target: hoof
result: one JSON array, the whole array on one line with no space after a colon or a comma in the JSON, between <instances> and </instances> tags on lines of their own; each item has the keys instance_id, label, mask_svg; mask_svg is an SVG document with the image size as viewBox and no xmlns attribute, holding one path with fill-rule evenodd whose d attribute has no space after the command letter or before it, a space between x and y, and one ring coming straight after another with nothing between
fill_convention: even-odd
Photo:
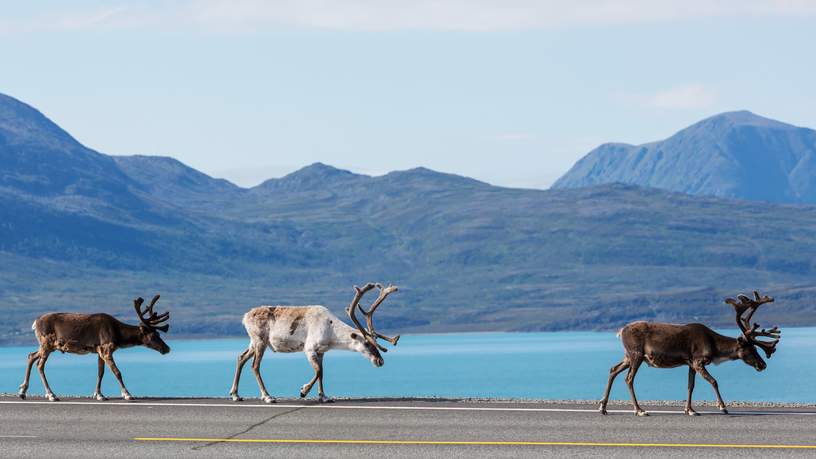
<instances>
[{"instance_id":1,"label":"hoof","mask_svg":"<svg viewBox=\"0 0 816 459\"><path fill-rule=\"evenodd\" d=\"M123 394L123 396L122 396L125 401L134 401L135 399L132 395L128 394Z\"/></svg>"},{"instance_id":2,"label":"hoof","mask_svg":"<svg viewBox=\"0 0 816 459\"><path fill-rule=\"evenodd\" d=\"M26 392L25 392L21 390L18 393L19 398L23 400L27 399L26 398Z\"/></svg>"},{"instance_id":3,"label":"hoof","mask_svg":"<svg viewBox=\"0 0 816 459\"><path fill-rule=\"evenodd\" d=\"M106 401L109 399L100 393L95 393L90 397L98 401Z\"/></svg>"},{"instance_id":4,"label":"hoof","mask_svg":"<svg viewBox=\"0 0 816 459\"><path fill-rule=\"evenodd\" d=\"M300 398L305 398L307 395L308 394L302 391L299 392Z\"/></svg>"},{"instance_id":5,"label":"hoof","mask_svg":"<svg viewBox=\"0 0 816 459\"><path fill-rule=\"evenodd\" d=\"M726 415L729 414L728 410L725 408L720 408L721 413Z\"/></svg>"},{"instance_id":6,"label":"hoof","mask_svg":"<svg viewBox=\"0 0 816 459\"><path fill-rule=\"evenodd\" d=\"M58 397L57 397L53 394L46 394L47 401L56 402L60 401Z\"/></svg>"},{"instance_id":7,"label":"hoof","mask_svg":"<svg viewBox=\"0 0 816 459\"><path fill-rule=\"evenodd\" d=\"M684 411L686 415L693 416L699 416L700 414L692 409L687 409Z\"/></svg>"},{"instance_id":8,"label":"hoof","mask_svg":"<svg viewBox=\"0 0 816 459\"><path fill-rule=\"evenodd\" d=\"M649 415L646 411L642 410L639 410L635 412L636 417L637 416L649 416Z\"/></svg>"},{"instance_id":9,"label":"hoof","mask_svg":"<svg viewBox=\"0 0 816 459\"><path fill-rule=\"evenodd\" d=\"M319 396L318 401L318 403L325 404L330 403L334 403L334 400L325 396Z\"/></svg>"},{"instance_id":10,"label":"hoof","mask_svg":"<svg viewBox=\"0 0 816 459\"><path fill-rule=\"evenodd\" d=\"M237 394L231 394L231 400L234 402L242 402L244 399Z\"/></svg>"},{"instance_id":11,"label":"hoof","mask_svg":"<svg viewBox=\"0 0 816 459\"><path fill-rule=\"evenodd\" d=\"M275 403L275 399L274 398L270 396L265 396L267 397L263 397L263 402L267 404L271 404Z\"/></svg>"},{"instance_id":12,"label":"hoof","mask_svg":"<svg viewBox=\"0 0 816 459\"><path fill-rule=\"evenodd\" d=\"M609 414L608 413L605 407L606 406L601 405L599 408L599 410L600 414L605 415Z\"/></svg>"}]
</instances>

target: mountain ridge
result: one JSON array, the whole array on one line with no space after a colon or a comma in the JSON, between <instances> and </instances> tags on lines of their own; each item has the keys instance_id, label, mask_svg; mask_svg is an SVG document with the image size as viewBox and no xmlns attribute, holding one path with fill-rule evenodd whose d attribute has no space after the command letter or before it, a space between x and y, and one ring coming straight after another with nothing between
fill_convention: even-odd
<instances>
[{"instance_id":1,"label":"mountain ridge","mask_svg":"<svg viewBox=\"0 0 816 459\"><path fill-rule=\"evenodd\" d=\"M639 145L620 143L603 144L590 152L553 184L552 189L582 187L614 182L627 183L693 194L784 203L816 203L816 130L795 126L759 116L747 111L736 111L712 116L679 131L666 139Z\"/></svg>"},{"instance_id":2,"label":"mountain ridge","mask_svg":"<svg viewBox=\"0 0 816 459\"><path fill-rule=\"evenodd\" d=\"M816 325L816 310L809 299L816 293L816 206L775 204L692 195L627 184L609 184L577 189L531 190L496 187L470 178L418 168L373 177L315 163L261 187L245 188L206 175L171 158L139 156L112 157L75 145L32 149L19 142L0 145L3 178L0 187L0 300L8 317L0 325L0 342L31 343L30 323L36 315L55 310L104 311L132 318L132 298L160 292L173 313L173 333L188 336L241 335L240 317L248 308L262 304L324 304L342 317L354 284L375 281L398 284L401 292L377 313L381 328L401 332L611 329L631 320L698 321L733 327L733 317L722 297L751 289L770 290L785 307L768 310L767 318L781 324ZM35 163L32 159L50 159L33 170L49 183L57 176L61 181L46 192L23 180ZM74 152L94 164L87 168L69 161ZM44 138L38 145L61 145ZM0 130L5 139L15 134Z\"/></svg>"}]
</instances>

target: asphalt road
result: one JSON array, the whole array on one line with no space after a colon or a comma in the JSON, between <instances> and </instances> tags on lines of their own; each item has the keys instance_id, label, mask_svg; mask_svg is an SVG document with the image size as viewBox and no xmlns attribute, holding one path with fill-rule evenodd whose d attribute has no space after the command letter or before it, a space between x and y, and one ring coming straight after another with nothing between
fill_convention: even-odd
<instances>
[{"instance_id":1,"label":"asphalt road","mask_svg":"<svg viewBox=\"0 0 816 459\"><path fill-rule=\"evenodd\" d=\"M816 457L816 409L796 408L734 408L729 416L701 409L702 416L690 418L674 407L652 407L651 417L635 418L627 407L610 405L610 415L600 416L594 406L541 403L490 403L446 401L357 400L318 405L311 402L283 401L268 406L255 401L234 403L221 399L155 399L132 402L75 400L48 402L38 399L24 401L0 397L0 455L4 457L153 457L184 456L207 457L349 457L523 457L532 456L622 457L643 456L676 457L756 457L760 455Z\"/></svg>"}]
</instances>

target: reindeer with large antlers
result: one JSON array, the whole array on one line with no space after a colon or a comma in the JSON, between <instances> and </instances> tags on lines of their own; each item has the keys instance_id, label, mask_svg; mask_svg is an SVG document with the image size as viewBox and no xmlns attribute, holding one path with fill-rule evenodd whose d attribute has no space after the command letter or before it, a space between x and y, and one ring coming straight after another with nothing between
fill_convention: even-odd
<instances>
[{"instance_id":1,"label":"reindeer with large antlers","mask_svg":"<svg viewBox=\"0 0 816 459\"><path fill-rule=\"evenodd\" d=\"M318 399L321 403L330 401L325 395L323 381L323 355L331 349L343 349L358 352L370 360L376 368L385 364L380 352L388 352L376 339L381 338L396 346L400 335L391 338L376 332L373 322L373 315L382 302L392 293L398 291L396 286L383 287L379 284L369 283L361 288L354 285L355 295L346 312L353 323L354 329L341 321L324 306L262 306L254 308L244 315L242 322L250 338L250 343L247 349L239 355L233 383L230 394L233 401L241 401L238 390L241 373L246 362L253 357L252 367L264 402L273 404L274 400L267 391L260 373L260 364L267 346L275 352L304 352L315 372L314 377L300 388L300 397L306 397L316 382L318 383ZM379 289L378 297L367 310L358 304L363 296L375 287ZM357 310L364 315L367 327L362 326L356 315Z\"/></svg>"},{"instance_id":2,"label":"reindeer with large antlers","mask_svg":"<svg viewBox=\"0 0 816 459\"><path fill-rule=\"evenodd\" d=\"M124 383L121 374L113 358L113 353L118 349L142 345L166 355L171 350L160 337L159 332L167 332L170 326L165 323L169 318L169 311L158 315L153 309L160 296L156 295L145 310L141 308L144 301L141 297L134 300L134 306L141 323L135 326L126 324L107 314L50 313L41 316L33 322L32 326L40 346L38 350L29 354L24 381L20 387L19 396L24 399L28 388L32 366L36 363L48 400L59 401L48 384L44 370L47 359L53 351L76 354L96 353L98 357L98 376L96 390L91 397L101 401L108 399L101 393L101 385L106 363L120 384L122 397L126 400L133 400Z\"/></svg>"},{"instance_id":3,"label":"reindeer with large antlers","mask_svg":"<svg viewBox=\"0 0 816 459\"><path fill-rule=\"evenodd\" d=\"M683 325L639 321L628 324L618 332L625 350L625 359L611 368L604 396L600 406L600 413L605 414L611 387L617 375L628 369L626 380L637 417L649 415L638 404L634 390L634 378L643 360L651 367L662 368L672 368L684 365L689 365L688 382L688 397L685 407L685 413L693 416L698 414L691 406L692 394L697 373L713 386L718 406L722 413L728 413L719 391L717 382L706 369L706 365L733 360L741 360L758 371L763 371L767 365L757 352L755 347L761 348L769 359L775 351L781 335L779 328L760 329L758 324L750 324L751 317L761 305L773 302L773 298L754 292L754 299L738 294L738 301L728 297L725 301L735 308L737 324L742 334L736 338L720 335L704 325L698 323ZM761 337L773 338L769 341L757 339Z\"/></svg>"}]
</instances>

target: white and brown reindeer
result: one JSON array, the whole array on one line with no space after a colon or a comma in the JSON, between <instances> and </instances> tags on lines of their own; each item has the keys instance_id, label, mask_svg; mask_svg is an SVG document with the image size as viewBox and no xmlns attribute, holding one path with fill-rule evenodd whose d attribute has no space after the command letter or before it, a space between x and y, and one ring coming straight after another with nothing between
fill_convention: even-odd
<instances>
[{"instance_id":1,"label":"white and brown reindeer","mask_svg":"<svg viewBox=\"0 0 816 459\"><path fill-rule=\"evenodd\" d=\"M233 383L230 394L233 401L243 400L237 393L242 370L248 359L253 358L252 368L258 383L261 397L265 403L274 403L274 399L267 391L260 373L260 364L267 346L275 352L304 352L315 373L312 379L300 388L300 397L306 397L317 381L319 390L318 401L322 403L330 401L325 395L323 381L323 355L331 349L349 350L363 354L376 368L385 364L380 351L387 352L386 348L378 343L377 339L381 338L396 346L400 336L388 337L377 332L373 323L373 314L386 297L397 290L396 286L383 287L379 284L369 283L361 288L354 285L355 295L346 311L355 327L348 326L323 306L262 306L254 308L245 314L242 322L250 338L250 343L247 349L239 355ZM363 296L376 287L380 294L367 310L358 304ZM365 318L367 327L362 326L356 315L358 308Z\"/></svg>"},{"instance_id":2,"label":"white and brown reindeer","mask_svg":"<svg viewBox=\"0 0 816 459\"><path fill-rule=\"evenodd\" d=\"M20 398L25 399L28 388L32 366L36 363L45 391L46 398L51 401L59 401L49 386L44 369L49 356L54 350L64 353L79 354L97 353L98 358L98 377L95 391L92 397L98 400L107 400L101 391L101 384L106 363L120 384L122 397L126 400L133 400L123 381L121 374L113 358L113 354L117 349L138 346L144 346L164 354L171 351L158 332L168 332L169 326L163 322L169 321L169 311L158 315L153 309L160 296L156 295L145 310L140 307L144 301L141 297L134 300L134 306L141 323L135 326L126 324L107 314L50 313L41 316L33 322L32 327L40 346L38 350L29 354L24 380L19 390Z\"/></svg>"}]
</instances>

